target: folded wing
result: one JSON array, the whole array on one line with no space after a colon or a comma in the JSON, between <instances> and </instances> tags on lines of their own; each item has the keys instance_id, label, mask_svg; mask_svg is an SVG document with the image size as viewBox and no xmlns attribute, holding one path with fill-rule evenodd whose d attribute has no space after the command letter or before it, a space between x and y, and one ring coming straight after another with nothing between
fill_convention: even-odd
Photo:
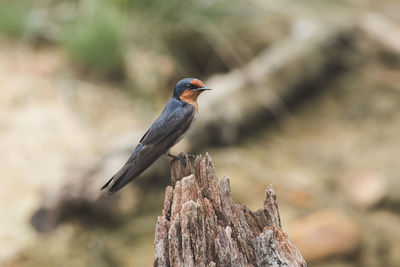
<instances>
[{"instance_id":1,"label":"folded wing","mask_svg":"<svg viewBox=\"0 0 400 267\"><path fill-rule=\"evenodd\" d=\"M163 154L167 152L177 141L182 134L186 132L193 120L195 111L193 106L189 104L183 103L175 99L171 99L163 111L147 132L145 134L140 141L134 152L125 164L102 188L103 189L107 188L109 193L113 193L119 190L143 172Z\"/></svg>"}]
</instances>

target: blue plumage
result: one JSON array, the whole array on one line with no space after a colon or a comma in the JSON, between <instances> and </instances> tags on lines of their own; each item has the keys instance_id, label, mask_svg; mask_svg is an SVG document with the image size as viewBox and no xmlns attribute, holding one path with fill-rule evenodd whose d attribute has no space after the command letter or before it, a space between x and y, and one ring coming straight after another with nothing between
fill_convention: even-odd
<instances>
[{"instance_id":1,"label":"blue plumage","mask_svg":"<svg viewBox=\"0 0 400 267\"><path fill-rule=\"evenodd\" d=\"M194 91L200 91L207 90L203 83L196 79L188 78L178 82L175 88L173 97L168 102L166 106L160 115L141 139L134 152L125 164L101 189L107 188L108 193L114 193L123 187L139 175L158 159L162 155L170 151L169 150L187 130L192 122L195 114L195 107L191 104L182 100L180 96L187 90ZM194 97L197 98L198 94Z\"/></svg>"}]
</instances>

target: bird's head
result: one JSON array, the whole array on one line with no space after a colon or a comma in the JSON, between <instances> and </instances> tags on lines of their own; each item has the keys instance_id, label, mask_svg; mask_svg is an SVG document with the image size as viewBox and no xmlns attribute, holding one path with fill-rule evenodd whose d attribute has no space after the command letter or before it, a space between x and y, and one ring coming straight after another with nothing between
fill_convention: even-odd
<instances>
[{"instance_id":1,"label":"bird's head","mask_svg":"<svg viewBox=\"0 0 400 267\"><path fill-rule=\"evenodd\" d=\"M203 82L198 79L192 78L186 78L181 80L177 83L175 88L173 97L179 100L186 101L184 102L196 101L198 96L204 91L206 90L210 90L212 89L206 87Z\"/></svg>"}]
</instances>

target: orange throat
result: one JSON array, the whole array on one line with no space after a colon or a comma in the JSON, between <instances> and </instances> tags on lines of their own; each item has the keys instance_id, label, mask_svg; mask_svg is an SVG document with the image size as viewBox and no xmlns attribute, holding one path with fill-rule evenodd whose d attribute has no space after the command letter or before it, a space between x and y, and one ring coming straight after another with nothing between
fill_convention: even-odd
<instances>
[{"instance_id":1,"label":"orange throat","mask_svg":"<svg viewBox=\"0 0 400 267\"><path fill-rule=\"evenodd\" d=\"M200 95L201 91L196 91L186 90L181 94L180 99L183 101L194 106L196 112L197 110L198 112L198 108L197 97Z\"/></svg>"}]
</instances>

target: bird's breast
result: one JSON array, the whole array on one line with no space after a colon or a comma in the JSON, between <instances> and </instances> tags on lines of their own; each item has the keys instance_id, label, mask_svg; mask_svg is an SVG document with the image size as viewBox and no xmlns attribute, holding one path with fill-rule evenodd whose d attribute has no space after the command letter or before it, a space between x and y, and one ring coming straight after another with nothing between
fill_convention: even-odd
<instances>
[{"instance_id":1,"label":"bird's breast","mask_svg":"<svg viewBox=\"0 0 400 267\"><path fill-rule=\"evenodd\" d=\"M198 111L198 107L197 98L200 94L202 92L198 91L185 90L181 95L180 98L183 101L194 106L196 112Z\"/></svg>"}]
</instances>

